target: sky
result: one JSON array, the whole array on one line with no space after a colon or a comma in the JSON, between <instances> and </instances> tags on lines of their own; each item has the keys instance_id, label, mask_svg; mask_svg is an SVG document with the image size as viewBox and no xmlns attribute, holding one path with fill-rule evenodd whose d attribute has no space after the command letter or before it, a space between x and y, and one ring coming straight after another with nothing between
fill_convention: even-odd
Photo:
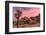
<instances>
[{"instance_id":1,"label":"sky","mask_svg":"<svg viewBox=\"0 0 46 35\"><path fill-rule=\"evenodd\" d=\"M22 13L20 17L20 19L23 17L29 17L27 18L32 17L33 17L37 16L40 12L40 8L32 7L13 7L13 20L16 20L15 16L16 10L20 10Z\"/></svg>"}]
</instances>

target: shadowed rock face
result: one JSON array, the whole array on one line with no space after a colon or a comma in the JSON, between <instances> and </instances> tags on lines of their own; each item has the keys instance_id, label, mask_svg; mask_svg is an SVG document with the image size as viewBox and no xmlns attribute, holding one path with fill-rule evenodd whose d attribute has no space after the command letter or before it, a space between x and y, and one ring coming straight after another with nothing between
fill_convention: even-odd
<instances>
[{"instance_id":1,"label":"shadowed rock face","mask_svg":"<svg viewBox=\"0 0 46 35\"><path fill-rule=\"evenodd\" d=\"M22 28L29 27L40 27L40 13L38 16L32 17L29 18L25 16L25 17L20 19L18 23L18 28ZM14 28L17 28L17 24L16 26L17 22L16 20L15 22L13 21L14 22L13 25Z\"/></svg>"}]
</instances>

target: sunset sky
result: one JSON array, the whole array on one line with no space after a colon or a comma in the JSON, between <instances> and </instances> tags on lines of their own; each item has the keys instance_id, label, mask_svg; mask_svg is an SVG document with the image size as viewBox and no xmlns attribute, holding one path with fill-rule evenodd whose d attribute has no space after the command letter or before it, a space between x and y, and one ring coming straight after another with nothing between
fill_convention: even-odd
<instances>
[{"instance_id":1,"label":"sunset sky","mask_svg":"<svg viewBox=\"0 0 46 35\"><path fill-rule=\"evenodd\" d=\"M15 15L17 9L21 11L22 12L22 16L21 14L20 19L23 17L25 17L25 16L29 18L29 17L33 17L37 16L40 12L40 8L32 7L13 7L13 16L14 22L16 20Z\"/></svg>"}]
</instances>

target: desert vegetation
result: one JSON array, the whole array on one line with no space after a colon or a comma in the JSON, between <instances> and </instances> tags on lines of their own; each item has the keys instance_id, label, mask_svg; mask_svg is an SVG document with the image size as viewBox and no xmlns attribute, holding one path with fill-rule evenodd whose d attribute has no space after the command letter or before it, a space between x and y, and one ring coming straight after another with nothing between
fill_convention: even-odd
<instances>
[{"instance_id":1,"label":"desert vegetation","mask_svg":"<svg viewBox=\"0 0 46 35\"><path fill-rule=\"evenodd\" d=\"M26 17L26 16L20 19L19 19L21 16L22 12L18 10L17 9L17 14L16 12L15 16L17 20L18 21L13 21L13 27L16 28L20 28L31 27L40 27L40 14L36 15L38 16L32 17L28 17L30 18Z\"/></svg>"}]
</instances>

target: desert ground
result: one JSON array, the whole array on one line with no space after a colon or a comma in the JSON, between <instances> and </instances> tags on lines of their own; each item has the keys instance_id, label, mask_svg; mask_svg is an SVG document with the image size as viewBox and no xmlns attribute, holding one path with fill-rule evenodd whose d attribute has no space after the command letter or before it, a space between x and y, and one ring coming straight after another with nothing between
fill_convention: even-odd
<instances>
[{"instance_id":1,"label":"desert ground","mask_svg":"<svg viewBox=\"0 0 46 35\"><path fill-rule=\"evenodd\" d=\"M29 17L31 18L26 17L22 18L20 20L19 19L17 23L17 21L14 22L13 20L13 28L20 28L31 27L40 27L40 15L39 15L35 17Z\"/></svg>"}]
</instances>

